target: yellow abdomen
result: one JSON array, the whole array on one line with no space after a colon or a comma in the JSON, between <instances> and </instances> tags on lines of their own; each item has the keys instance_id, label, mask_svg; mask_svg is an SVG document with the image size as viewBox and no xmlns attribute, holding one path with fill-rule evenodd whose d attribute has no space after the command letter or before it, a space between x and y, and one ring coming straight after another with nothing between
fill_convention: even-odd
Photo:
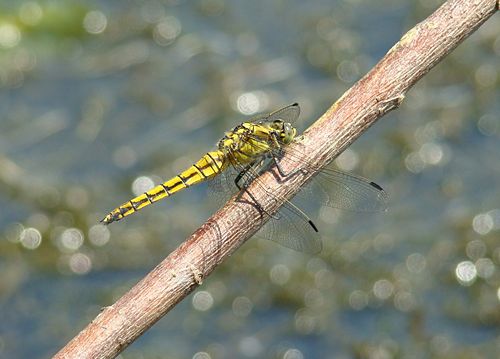
<instances>
[{"instance_id":1,"label":"yellow abdomen","mask_svg":"<svg viewBox=\"0 0 500 359\"><path fill-rule=\"evenodd\" d=\"M138 196L125 203L111 211L101 222L108 224L119 220L147 206L193 185L204 181L213 177L225 169L228 164L225 154L220 150L207 153L198 161L186 170L169 180Z\"/></svg>"},{"instance_id":2,"label":"yellow abdomen","mask_svg":"<svg viewBox=\"0 0 500 359\"><path fill-rule=\"evenodd\" d=\"M253 163L265 153L271 150L271 132L273 131L271 127L262 123L256 123L246 122L237 126L231 131L227 132L225 136L218 142L218 150L206 153L200 160L178 175L146 192L134 198L111 211L101 222L108 224L119 220L147 206L193 185L214 177L231 165L235 166L239 170L244 166Z\"/></svg>"}]
</instances>

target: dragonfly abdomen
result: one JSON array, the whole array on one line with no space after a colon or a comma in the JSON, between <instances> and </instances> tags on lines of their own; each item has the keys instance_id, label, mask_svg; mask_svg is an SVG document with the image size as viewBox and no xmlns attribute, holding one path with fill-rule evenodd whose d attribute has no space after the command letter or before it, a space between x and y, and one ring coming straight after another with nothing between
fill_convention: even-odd
<instances>
[{"instance_id":1,"label":"dragonfly abdomen","mask_svg":"<svg viewBox=\"0 0 500 359\"><path fill-rule=\"evenodd\" d=\"M226 157L222 151L215 151L207 153L198 161L190 167L178 175L142 194L132 199L111 211L101 222L108 224L119 220L141 209L162 199L170 196L182 190L211 178L217 175L227 167L227 162Z\"/></svg>"}]
</instances>

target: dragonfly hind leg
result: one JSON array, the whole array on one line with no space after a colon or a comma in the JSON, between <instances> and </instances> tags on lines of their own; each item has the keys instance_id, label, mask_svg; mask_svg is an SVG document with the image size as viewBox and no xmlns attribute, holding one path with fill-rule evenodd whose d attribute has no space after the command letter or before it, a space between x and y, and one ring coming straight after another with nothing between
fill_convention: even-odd
<instances>
[{"instance_id":1,"label":"dragonfly hind leg","mask_svg":"<svg viewBox=\"0 0 500 359\"><path fill-rule=\"evenodd\" d=\"M235 178L234 181L235 184L239 190L243 190L242 189L247 187L248 185L248 183L246 183L242 186L240 183L241 179L246 176L249 171L255 166L257 162L255 161L254 161L243 168L238 174Z\"/></svg>"},{"instance_id":2,"label":"dragonfly hind leg","mask_svg":"<svg viewBox=\"0 0 500 359\"><path fill-rule=\"evenodd\" d=\"M305 174L308 171L301 168L295 168L289 172L287 173L282 167L279 160L275 154L273 153L271 156L281 177L286 177L284 178L292 177L298 174L299 173Z\"/></svg>"},{"instance_id":3,"label":"dragonfly hind leg","mask_svg":"<svg viewBox=\"0 0 500 359\"><path fill-rule=\"evenodd\" d=\"M288 177L292 177L299 173L303 173L307 171L302 168L296 168L291 171L287 173L281 166L278 158L275 153L271 152L270 155L272 158L281 177L287 178ZM293 203L291 201L287 200L288 205L292 208L293 211L308 222L315 232L319 232L314 222L310 219L308 215ZM276 138L273 138L279 150L282 149L278 142Z\"/></svg>"},{"instance_id":4,"label":"dragonfly hind leg","mask_svg":"<svg viewBox=\"0 0 500 359\"><path fill-rule=\"evenodd\" d=\"M260 164L256 161L254 161L242 169L235 179L235 184L241 192L243 189L248 194L256 206L257 206L258 210L267 215L272 219L279 220L280 216L276 214L271 214L264 209L258 202L251 192L246 190L248 183L243 186L240 185L240 180L256 167L262 163L262 160ZM289 200L285 200L285 204L289 207L289 209L303 219L312 227L315 232L319 232L316 226L306 213ZM278 170L283 177L292 176L303 170L299 168L293 171L287 175L281 173L279 167ZM273 158L277 166L280 166L275 156L273 154Z\"/></svg>"},{"instance_id":5,"label":"dragonfly hind leg","mask_svg":"<svg viewBox=\"0 0 500 359\"><path fill-rule=\"evenodd\" d=\"M280 218L268 212L262 207L254 196L251 192L247 190L249 183L244 183L242 186L240 182L242 178L243 178L250 172L254 169L258 163L259 162L255 161L246 166L239 172L234 181L234 182L237 187L239 191L245 191L249 196L252 200L259 211L259 212L264 213L270 217L271 218L275 219L279 219ZM254 179L255 177L251 178Z\"/></svg>"}]
</instances>

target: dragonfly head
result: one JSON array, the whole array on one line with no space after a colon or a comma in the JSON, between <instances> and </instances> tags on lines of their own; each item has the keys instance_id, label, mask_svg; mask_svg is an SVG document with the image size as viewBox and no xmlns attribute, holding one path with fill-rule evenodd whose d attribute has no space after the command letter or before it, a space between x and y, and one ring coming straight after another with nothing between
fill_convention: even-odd
<instances>
[{"instance_id":1,"label":"dragonfly head","mask_svg":"<svg viewBox=\"0 0 500 359\"><path fill-rule=\"evenodd\" d=\"M277 130L278 133L280 137L281 142L285 144L289 144L296 137L297 131L291 124L282 120L278 119L278 120L273 121L272 127Z\"/></svg>"}]
</instances>

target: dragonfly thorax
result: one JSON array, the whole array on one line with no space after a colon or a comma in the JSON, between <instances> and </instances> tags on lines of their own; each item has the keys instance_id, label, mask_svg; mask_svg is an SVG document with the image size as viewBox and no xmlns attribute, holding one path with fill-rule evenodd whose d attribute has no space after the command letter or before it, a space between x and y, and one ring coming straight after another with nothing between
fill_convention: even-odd
<instances>
[{"instance_id":1,"label":"dragonfly thorax","mask_svg":"<svg viewBox=\"0 0 500 359\"><path fill-rule=\"evenodd\" d=\"M282 145L286 145L293 141L296 135L297 131L291 124L280 119L271 121L251 122L245 122L237 126L225 134L218 144L218 149L229 159L231 163L237 162L243 165L253 162L262 156L267 154L272 151L281 148Z\"/></svg>"}]
</instances>

